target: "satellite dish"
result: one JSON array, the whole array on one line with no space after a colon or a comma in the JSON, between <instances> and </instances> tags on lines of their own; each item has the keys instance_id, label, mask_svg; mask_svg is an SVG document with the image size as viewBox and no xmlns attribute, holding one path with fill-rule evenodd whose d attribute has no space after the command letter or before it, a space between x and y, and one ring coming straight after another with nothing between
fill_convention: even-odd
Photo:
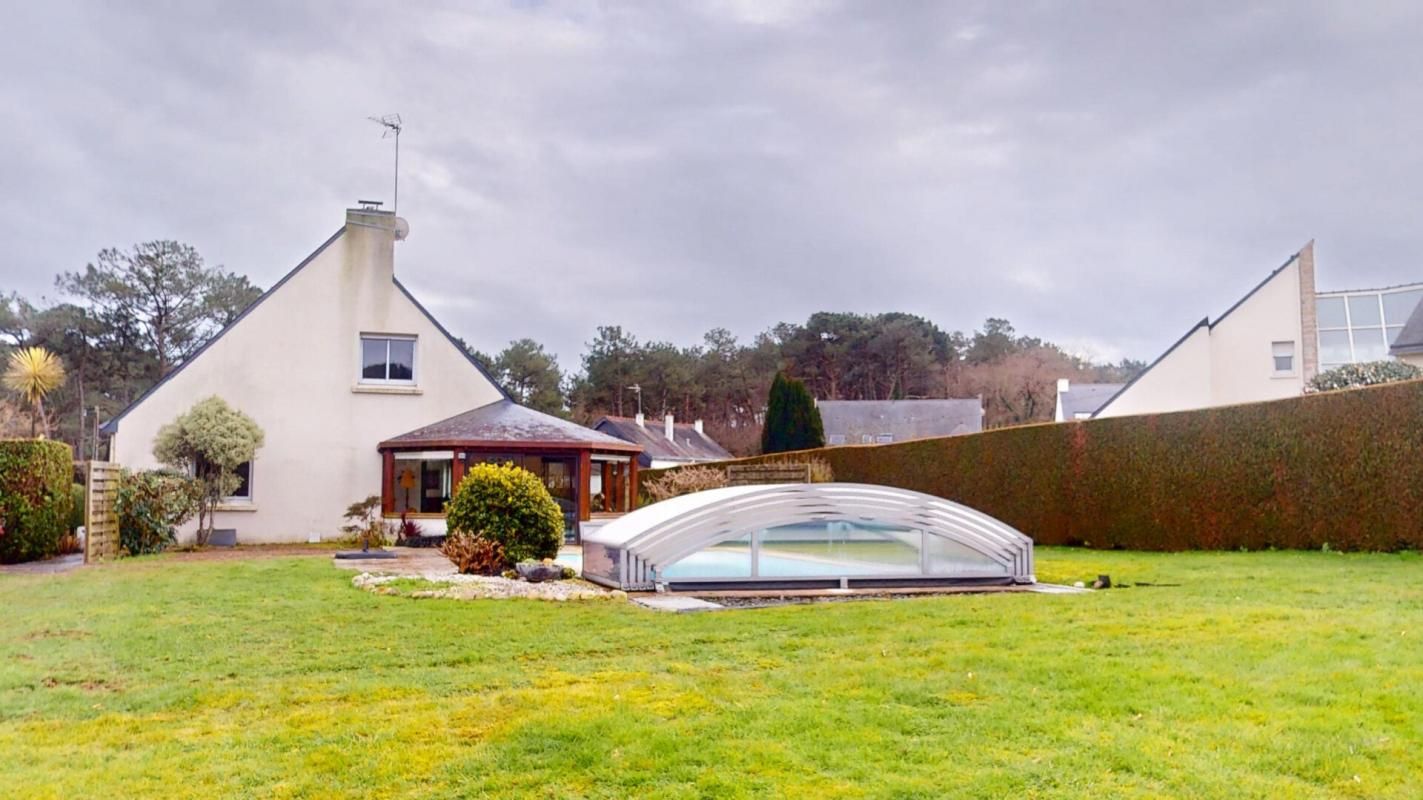
<instances>
[{"instance_id":1,"label":"satellite dish","mask_svg":"<svg viewBox=\"0 0 1423 800\"><path fill-rule=\"evenodd\" d=\"M408 237L410 227L407 221L401 217L396 217L394 230L395 240L402 241Z\"/></svg>"}]
</instances>

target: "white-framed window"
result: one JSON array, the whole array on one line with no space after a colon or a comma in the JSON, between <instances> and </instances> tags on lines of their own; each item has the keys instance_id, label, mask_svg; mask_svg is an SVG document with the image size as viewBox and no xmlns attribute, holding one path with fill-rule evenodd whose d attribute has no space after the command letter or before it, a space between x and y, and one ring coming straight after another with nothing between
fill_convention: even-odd
<instances>
[{"instance_id":1,"label":"white-framed window","mask_svg":"<svg viewBox=\"0 0 1423 800\"><path fill-rule=\"evenodd\" d=\"M1294 373L1295 341L1274 341L1272 345L1272 356L1275 375L1290 375Z\"/></svg>"},{"instance_id":2,"label":"white-framed window","mask_svg":"<svg viewBox=\"0 0 1423 800\"><path fill-rule=\"evenodd\" d=\"M843 434L830 434L827 438L827 444L832 445L842 445L846 443L846 436Z\"/></svg>"},{"instance_id":3,"label":"white-framed window","mask_svg":"<svg viewBox=\"0 0 1423 800\"><path fill-rule=\"evenodd\" d=\"M363 384L390 385L414 385L416 381L416 337L412 335L370 334L360 334L360 361L359 382Z\"/></svg>"},{"instance_id":4,"label":"white-framed window","mask_svg":"<svg viewBox=\"0 0 1423 800\"><path fill-rule=\"evenodd\" d=\"M861 434L861 444L872 444L874 441L874 436L871 434Z\"/></svg>"},{"instance_id":5,"label":"white-framed window","mask_svg":"<svg viewBox=\"0 0 1423 800\"><path fill-rule=\"evenodd\" d=\"M895 440L892 434L879 434L876 438L876 443L883 444L891 443Z\"/></svg>"},{"instance_id":6,"label":"white-framed window","mask_svg":"<svg viewBox=\"0 0 1423 800\"><path fill-rule=\"evenodd\" d=\"M252 503L252 462L248 461L238 465L234 471L240 480L238 487L232 494L223 497L221 502L225 504ZM206 460L199 456L193 467L194 476L206 470Z\"/></svg>"}]
</instances>

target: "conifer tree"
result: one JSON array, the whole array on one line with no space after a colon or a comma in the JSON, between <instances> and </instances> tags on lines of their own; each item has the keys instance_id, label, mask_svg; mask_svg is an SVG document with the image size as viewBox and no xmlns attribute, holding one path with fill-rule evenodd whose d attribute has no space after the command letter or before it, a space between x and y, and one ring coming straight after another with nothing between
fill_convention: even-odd
<instances>
[{"instance_id":1,"label":"conifer tree","mask_svg":"<svg viewBox=\"0 0 1423 800\"><path fill-rule=\"evenodd\" d=\"M822 420L814 400L802 382L778 373L774 379L769 393L766 417L762 435L762 453L774 453L823 447L825 443Z\"/></svg>"}]
</instances>

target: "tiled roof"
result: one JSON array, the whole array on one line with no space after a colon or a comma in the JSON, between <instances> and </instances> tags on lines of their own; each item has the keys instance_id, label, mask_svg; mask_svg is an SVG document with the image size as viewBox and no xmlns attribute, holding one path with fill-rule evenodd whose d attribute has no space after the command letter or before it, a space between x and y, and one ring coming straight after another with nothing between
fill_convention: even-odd
<instances>
[{"instance_id":1,"label":"tiled roof","mask_svg":"<svg viewBox=\"0 0 1423 800\"><path fill-rule=\"evenodd\" d=\"M1093 414L1126 385L1123 383L1070 383L1068 391L1060 395L1065 420L1073 420L1080 414Z\"/></svg>"},{"instance_id":2,"label":"tiled roof","mask_svg":"<svg viewBox=\"0 0 1423 800\"><path fill-rule=\"evenodd\" d=\"M521 406L509 400L499 400L381 442L381 447L431 445L454 446L484 444L537 444L561 447L588 447L599 450L613 450L621 452L636 452L640 448L627 442L560 418Z\"/></svg>"},{"instance_id":3,"label":"tiled roof","mask_svg":"<svg viewBox=\"0 0 1423 800\"><path fill-rule=\"evenodd\" d=\"M734 456L704 433L697 431L694 425L683 423L674 424L674 438L670 441L665 435L665 421L650 419L640 426L634 418L606 416L595 422L594 428L624 441L636 444L643 449L642 462L646 465L653 461L677 461L690 463L725 460Z\"/></svg>"},{"instance_id":4,"label":"tiled roof","mask_svg":"<svg viewBox=\"0 0 1423 800\"><path fill-rule=\"evenodd\" d=\"M914 439L955 435L982 431L982 401L977 398L962 399L887 400L883 401L819 401L818 405L826 436L844 436L847 444L861 443L864 436L876 437L888 434L897 442Z\"/></svg>"}]
</instances>

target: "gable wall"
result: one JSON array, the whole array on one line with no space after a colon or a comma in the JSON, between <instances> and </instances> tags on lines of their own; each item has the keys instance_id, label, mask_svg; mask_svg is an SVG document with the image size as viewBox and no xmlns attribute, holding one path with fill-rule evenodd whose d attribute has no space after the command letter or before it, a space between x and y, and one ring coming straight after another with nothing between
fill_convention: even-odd
<instances>
[{"instance_id":1,"label":"gable wall","mask_svg":"<svg viewBox=\"0 0 1423 800\"><path fill-rule=\"evenodd\" d=\"M389 215L367 219L385 227L367 228L353 211L351 224L318 255L119 421L112 458L130 468L155 468L152 446L157 430L206 396L217 395L255 419L265 432L266 442L254 461L252 510L220 512L217 526L237 528L240 542L306 541L312 533L329 539L338 536L342 513L348 504L380 491L381 462L376 447L379 441L501 398L500 393L395 285L392 278L394 242ZM379 393L357 388L361 332L415 334L418 393Z\"/></svg>"},{"instance_id":2,"label":"gable wall","mask_svg":"<svg viewBox=\"0 0 1423 800\"><path fill-rule=\"evenodd\" d=\"M1211 405L1211 338L1209 328L1203 324L1194 330L1172 350L1120 393L1098 413L1097 417L1111 417L1199 408Z\"/></svg>"},{"instance_id":3,"label":"gable wall","mask_svg":"<svg viewBox=\"0 0 1423 800\"><path fill-rule=\"evenodd\" d=\"M1211 332L1211 382L1212 406L1271 400L1297 396L1303 392L1304 365L1299 262L1296 258L1215 325ZM1294 341L1294 372L1287 377L1275 376L1271 347L1274 341Z\"/></svg>"}]
</instances>

